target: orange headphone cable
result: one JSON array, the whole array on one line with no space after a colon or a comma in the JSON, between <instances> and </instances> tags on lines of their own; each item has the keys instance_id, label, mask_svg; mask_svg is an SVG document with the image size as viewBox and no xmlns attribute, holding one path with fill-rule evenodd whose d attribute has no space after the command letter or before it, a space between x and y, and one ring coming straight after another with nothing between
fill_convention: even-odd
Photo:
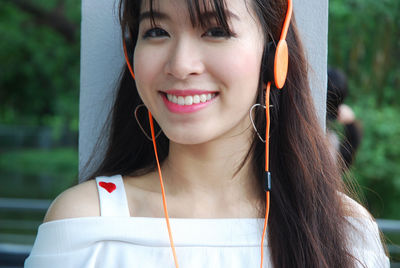
<instances>
[{"instance_id":1,"label":"orange headphone cable","mask_svg":"<svg viewBox=\"0 0 400 268\"><path fill-rule=\"evenodd\" d=\"M271 82L268 82L266 89L266 101L265 105L266 109L266 121L265 152L265 171L269 173L269 139L270 123L269 102L269 101ZM264 223L262 238L261 243L261 262L260 267L262 268L263 266L264 241L267 226L269 213L270 203L270 190L266 191L266 207Z\"/></svg>"},{"instance_id":2,"label":"orange headphone cable","mask_svg":"<svg viewBox=\"0 0 400 268\"><path fill-rule=\"evenodd\" d=\"M174 244L171 230L170 226L168 213L163 182L161 170L158 157L157 148L155 140L155 135L153 119L150 110L148 113L154 150L159 174L161 188L163 200L164 213L165 215L168 231L171 247L173 254L176 268L180 268L179 267ZM265 151L266 155L265 160L265 171L268 172L269 166L269 134L270 126L269 103L269 98L270 92L271 82L268 82L266 92L266 144ZM260 267L262 268L263 265L264 241L268 220L270 203L270 193L268 190L266 193L266 210L263 231L261 243L261 263ZM127 59L126 52L125 43L124 44L125 56ZM129 70L133 73L129 63L128 65Z\"/></svg>"},{"instance_id":3,"label":"orange headphone cable","mask_svg":"<svg viewBox=\"0 0 400 268\"><path fill-rule=\"evenodd\" d=\"M153 144L159 175L162 194L163 202L164 213L167 225L170 243L173 254L174 259L176 268L179 268L179 266L177 258L174 244L171 230L170 226L168 213L166 200L163 182L161 170L159 162L156 143L155 139L154 126L151 112L149 111L148 110L149 121L150 123L151 133ZM126 46L125 41L124 39L123 41L124 55L129 70L133 78L134 79L135 79L135 75L134 74L130 63L128 59Z\"/></svg>"},{"instance_id":4,"label":"orange headphone cable","mask_svg":"<svg viewBox=\"0 0 400 268\"><path fill-rule=\"evenodd\" d=\"M180 268L179 267L174 244L171 230L170 226L168 213L163 182L161 170L159 162L156 144L155 139L155 134L153 121L152 116L150 111L148 111L150 125L153 144L159 175L161 188L162 192L164 212L166 220L170 242L173 253L176 268ZM269 165L268 166L269 144L269 130L270 126L269 103L269 98L271 82L268 82L266 92L266 118L267 122L266 127L266 156L265 171L269 172L268 171ZM270 193L268 190L266 193L266 210L264 224L263 233L261 243L261 263L260 267L262 268L263 265L264 241L268 219L269 214L270 198Z\"/></svg>"},{"instance_id":5,"label":"orange headphone cable","mask_svg":"<svg viewBox=\"0 0 400 268\"><path fill-rule=\"evenodd\" d=\"M170 226L168 213L166 201L164 188L161 170L159 162L156 144L155 138L155 134L153 121L151 112L149 111L148 110L149 121L150 123L151 133L154 149L157 164L159 175L162 194L163 201L164 213L167 225L170 242L174 258L176 268L179 268L179 266L177 258L175 249L171 230Z\"/></svg>"},{"instance_id":6,"label":"orange headphone cable","mask_svg":"<svg viewBox=\"0 0 400 268\"><path fill-rule=\"evenodd\" d=\"M132 67L128 58L128 55L126 47L125 40L123 40L123 46L125 59L129 70L134 80L135 80L135 76L133 71L132 68Z\"/></svg>"},{"instance_id":7,"label":"orange headphone cable","mask_svg":"<svg viewBox=\"0 0 400 268\"><path fill-rule=\"evenodd\" d=\"M161 170L159 162L156 144L155 139L155 135L154 126L151 113L152 112L148 111L150 125L153 144L159 175L161 188L162 192L164 212L166 220L171 247L173 252L174 260L176 268L180 268L179 267L174 244L171 230L170 226L168 213L166 201L164 188ZM263 251L264 253L263 247L267 224L268 221L269 209L270 193L268 190L266 193L266 209L264 225L262 238L261 243L261 263L260 267L262 268L263 264ZM268 82L267 88L266 103L266 107L268 107L266 110L267 121L266 134L266 138L269 139L268 134L269 136L269 94L271 82ZM266 141L266 163L268 163L268 144ZM268 165L266 165L266 171L268 171Z\"/></svg>"}]
</instances>

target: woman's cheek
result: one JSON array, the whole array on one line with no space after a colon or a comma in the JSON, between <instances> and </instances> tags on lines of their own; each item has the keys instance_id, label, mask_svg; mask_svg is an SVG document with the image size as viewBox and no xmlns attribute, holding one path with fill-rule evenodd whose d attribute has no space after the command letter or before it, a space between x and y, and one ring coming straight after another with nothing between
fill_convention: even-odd
<instances>
[{"instance_id":1,"label":"woman's cheek","mask_svg":"<svg viewBox=\"0 0 400 268\"><path fill-rule=\"evenodd\" d=\"M211 55L210 60L211 64L210 65L213 73L218 73L219 78L226 84L236 84L238 83L242 85L252 86L253 85L257 86L259 77L260 69L261 56L255 49L250 53L246 50L242 51L239 47L222 53Z\"/></svg>"},{"instance_id":2,"label":"woman's cheek","mask_svg":"<svg viewBox=\"0 0 400 268\"><path fill-rule=\"evenodd\" d=\"M156 58L155 54L150 51L147 49L143 49L139 47L136 48L134 55L134 68L136 80L141 84L140 81L146 81L144 82L152 81L152 77L156 76L156 66L159 61L155 60Z\"/></svg>"}]
</instances>

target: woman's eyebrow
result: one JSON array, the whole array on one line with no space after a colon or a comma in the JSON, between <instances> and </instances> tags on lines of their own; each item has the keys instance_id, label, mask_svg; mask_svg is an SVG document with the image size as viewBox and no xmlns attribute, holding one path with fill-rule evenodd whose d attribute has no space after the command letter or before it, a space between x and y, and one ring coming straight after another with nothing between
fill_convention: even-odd
<instances>
[{"instance_id":1,"label":"woman's eyebrow","mask_svg":"<svg viewBox=\"0 0 400 268\"><path fill-rule=\"evenodd\" d=\"M142 20L147 19L151 19L166 20L170 20L170 18L166 13L155 11L149 12L151 11L148 11L141 13L139 17L139 24Z\"/></svg>"},{"instance_id":2,"label":"woman's eyebrow","mask_svg":"<svg viewBox=\"0 0 400 268\"><path fill-rule=\"evenodd\" d=\"M142 20L146 19L150 19L152 18L160 20L169 20L171 19L169 15L165 13L157 11L149 12L151 11L146 11L142 13L141 13L139 17L139 24ZM217 12L213 11L208 11L210 12L205 12L201 13L202 18L206 20L210 20L217 17ZM237 15L232 12L226 9L225 13L229 19L233 18L239 21L240 21L239 17Z\"/></svg>"}]
</instances>

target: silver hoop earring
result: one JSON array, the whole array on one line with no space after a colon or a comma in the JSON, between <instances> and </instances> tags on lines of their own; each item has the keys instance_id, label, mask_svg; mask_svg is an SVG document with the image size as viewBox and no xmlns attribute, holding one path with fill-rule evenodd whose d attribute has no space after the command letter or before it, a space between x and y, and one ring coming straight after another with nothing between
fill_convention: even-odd
<instances>
[{"instance_id":1,"label":"silver hoop earring","mask_svg":"<svg viewBox=\"0 0 400 268\"><path fill-rule=\"evenodd\" d=\"M254 122L252 115L252 110L257 107L260 106L264 108L265 110L267 106L259 104L257 103L258 104L254 104L251 108L249 112L250 119L253 127L258 136L263 143L267 142L262 138L255 125ZM273 105L268 106L271 107L273 107Z\"/></svg>"},{"instance_id":2,"label":"silver hoop earring","mask_svg":"<svg viewBox=\"0 0 400 268\"><path fill-rule=\"evenodd\" d=\"M142 132L146 137L148 140L152 141L152 138L146 133L139 120L138 117L137 112L138 114L138 109L142 107L147 107L143 104L141 104L136 107L134 112L135 118ZM158 133L155 135L155 139L157 139L160 135L162 131L162 129L160 129Z\"/></svg>"}]
</instances>

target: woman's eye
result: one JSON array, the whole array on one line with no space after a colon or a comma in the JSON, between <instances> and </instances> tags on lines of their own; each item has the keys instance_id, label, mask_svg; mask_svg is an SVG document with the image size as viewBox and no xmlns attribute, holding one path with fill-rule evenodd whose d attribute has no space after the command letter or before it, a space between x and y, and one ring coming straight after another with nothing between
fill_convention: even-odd
<instances>
[{"instance_id":1,"label":"woman's eye","mask_svg":"<svg viewBox=\"0 0 400 268\"><path fill-rule=\"evenodd\" d=\"M231 37L231 34L224 29L225 28L219 27L214 27L209 29L202 35L207 37L222 38L227 38Z\"/></svg>"},{"instance_id":2,"label":"woman's eye","mask_svg":"<svg viewBox=\"0 0 400 268\"><path fill-rule=\"evenodd\" d=\"M161 28L157 27L146 31L143 36L144 39L151 38L168 37L169 37L169 34L164 30Z\"/></svg>"}]
</instances>

